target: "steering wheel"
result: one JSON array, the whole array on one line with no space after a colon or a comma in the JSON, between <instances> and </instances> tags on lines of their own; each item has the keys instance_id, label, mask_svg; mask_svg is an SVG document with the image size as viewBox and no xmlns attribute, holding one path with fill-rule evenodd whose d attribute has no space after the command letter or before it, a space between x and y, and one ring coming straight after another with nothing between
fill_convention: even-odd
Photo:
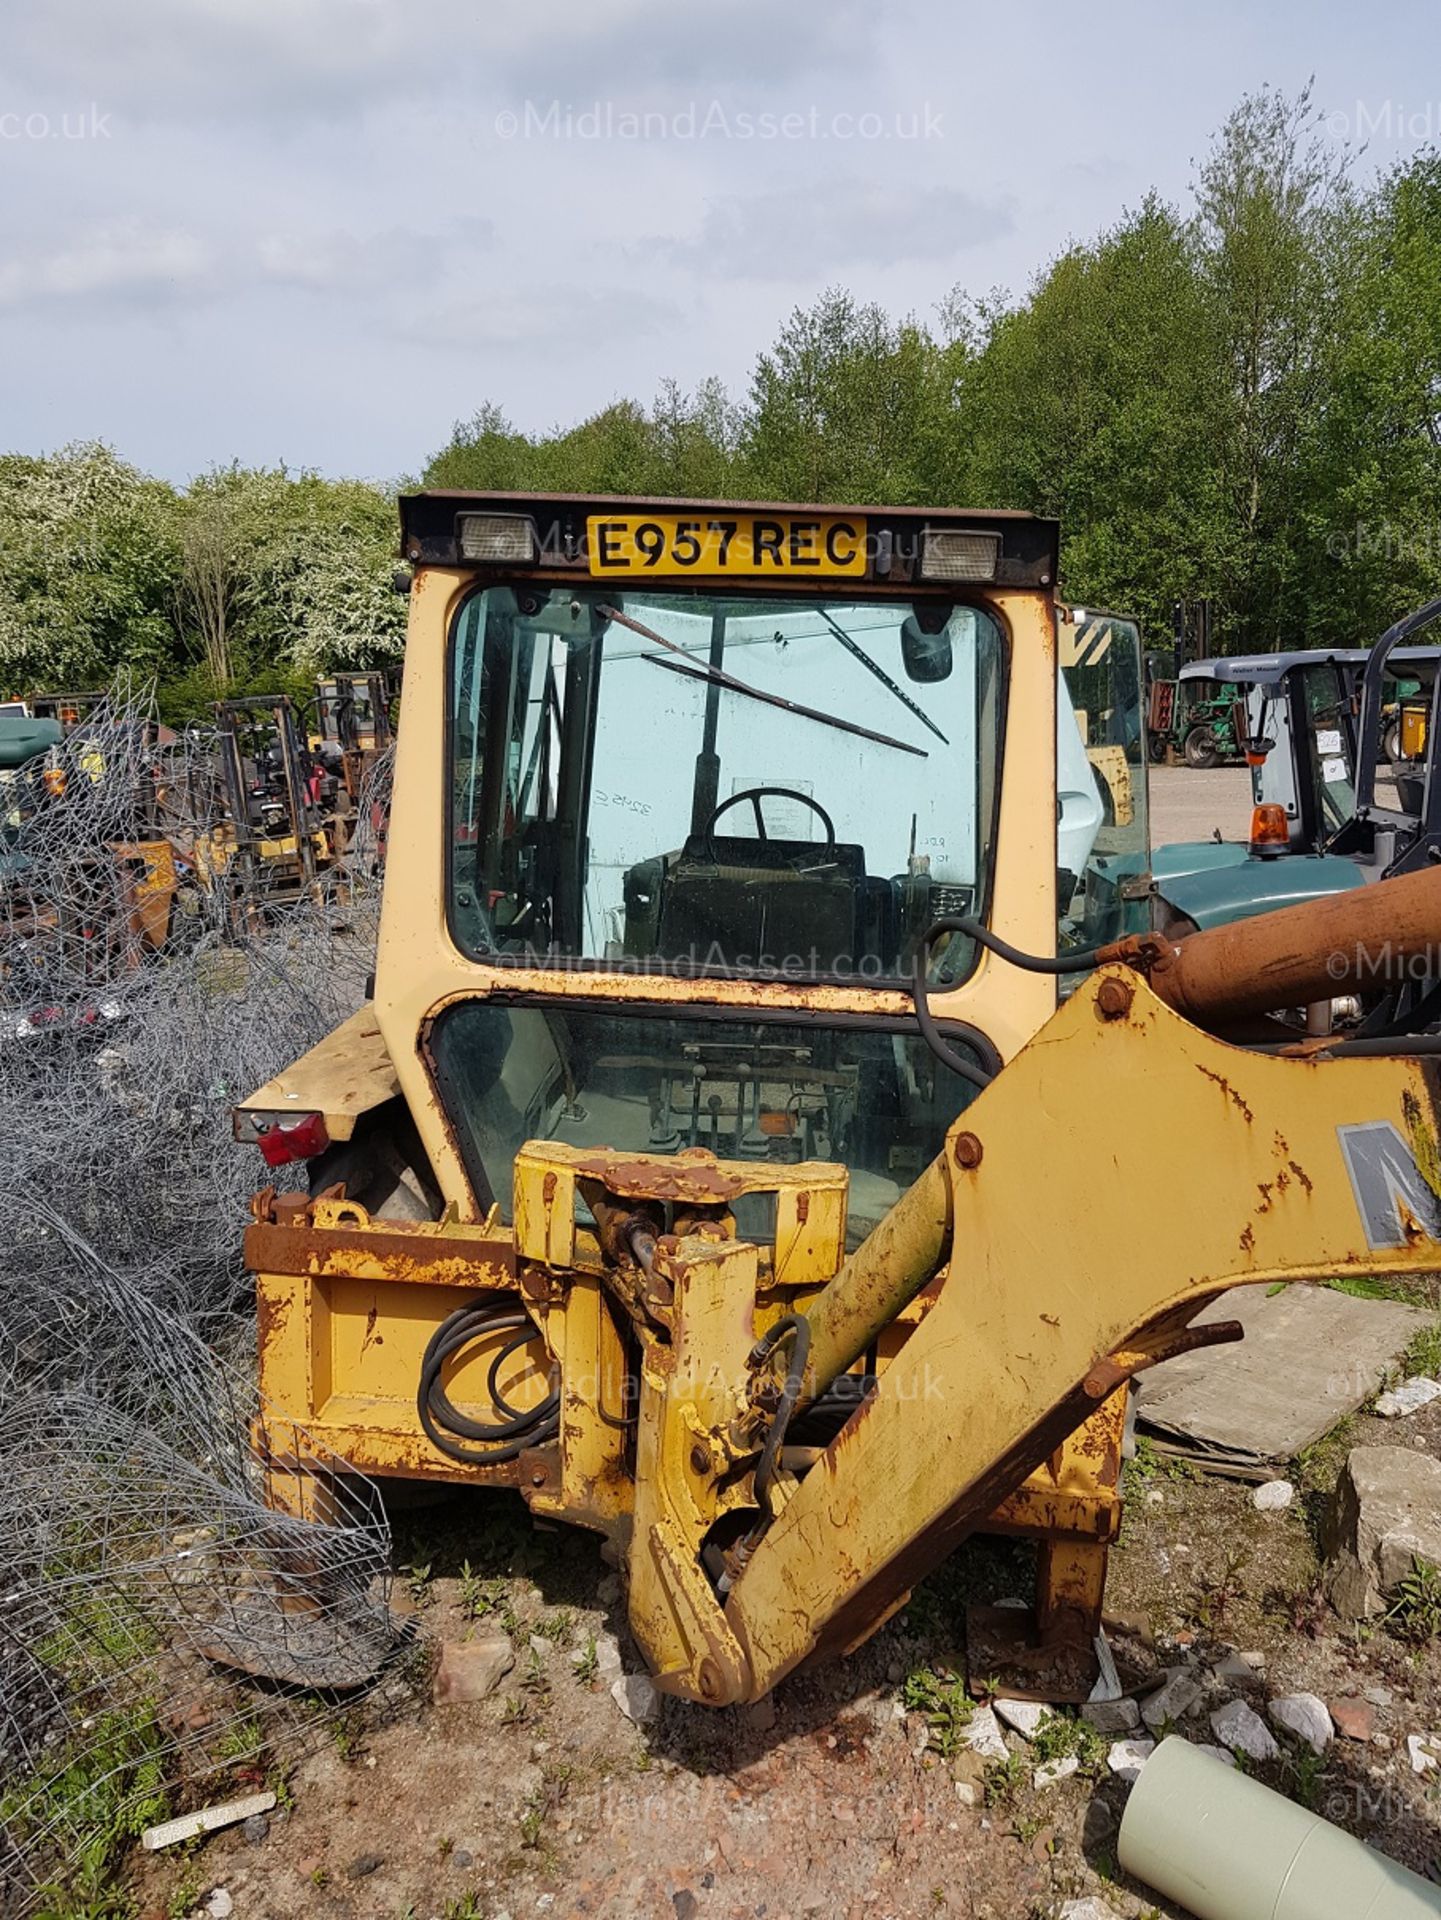
<instances>
[{"instance_id":1,"label":"steering wheel","mask_svg":"<svg viewBox=\"0 0 1441 1920\"><path fill-rule=\"evenodd\" d=\"M778 797L799 802L820 818L826 835L825 841L818 851L821 858L834 856L836 849L836 833L831 817L821 804L803 792L778 786L759 786L735 793L715 806L701 829L708 857L713 865L720 865L714 844L714 829L720 817L738 804L748 801L752 804L756 826L756 838L764 842L768 840L760 802L767 797Z\"/></svg>"}]
</instances>

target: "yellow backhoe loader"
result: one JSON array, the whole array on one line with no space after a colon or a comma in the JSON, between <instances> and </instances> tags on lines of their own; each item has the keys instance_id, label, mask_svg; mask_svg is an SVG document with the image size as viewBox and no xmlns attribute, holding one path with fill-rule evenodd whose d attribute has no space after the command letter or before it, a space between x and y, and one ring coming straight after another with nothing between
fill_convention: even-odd
<instances>
[{"instance_id":1,"label":"yellow backhoe loader","mask_svg":"<svg viewBox=\"0 0 1441 1920\"><path fill-rule=\"evenodd\" d=\"M256 1198L246 1253L256 1276L271 1499L296 1510L325 1506L311 1445L380 1476L516 1487L535 1513L601 1531L625 1566L630 1624L662 1690L715 1705L756 1700L802 1662L861 1643L968 1533L999 1528L1039 1542L1035 1609L973 1621L972 1657L1018 1692L1083 1699L1093 1683L1129 1379L1144 1366L1239 1330L1192 1324L1206 1302L1238 1283L1411 1273L1441 1263L1435 1039L1395 1032L1357 1044L1326 1025L1334 996L1376 996L1434 958L1441 931L1441 874L1419 875L1173 942L1153 930L1136 629L1067 614L1056 598L1056 525L1008 513L427 493L402 501L402 552L413 571L391 839L373 1002L236 1111L236 1136L259 1147L276 1181ZM1200 1167L1196 1204L1176 1231L1182 1172Z\"/></svg>"}]
</instances>

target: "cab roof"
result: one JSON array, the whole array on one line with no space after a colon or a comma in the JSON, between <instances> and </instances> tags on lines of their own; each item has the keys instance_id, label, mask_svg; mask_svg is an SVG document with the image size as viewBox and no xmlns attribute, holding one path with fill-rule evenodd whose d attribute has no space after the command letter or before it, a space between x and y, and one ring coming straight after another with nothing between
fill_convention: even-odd
<instances>
[{"instance_id":1,"label":"cab roof","mask_svg":"<svg viewBox=\"0 0 1441 1920\"><path fill-rule=\"evenodd\" d=\"M1370 656L1370 648L1302 650L1242 656L1218 656L1189 663L1180 669L1181 680L1206 680L1239 684L1276 684L1293 668L1321 664L1363 667ZM1435 664L1441 657L1441 647L1393 649L1387 664Z\"/></svg>"},{"instance_id":2,"label":"cab roof","mask_svg":"<svg viewBox=\"0 0 1441 1920\"><path fill-rule=\"evenodd\" d=\"M417 566L461 567L493 576L526 571L525 566L475 563L462 555L459 524L463 516L490 513L528 517L535 524L537 553L532 565L539 574L603 575L591 565L590 522L647 515L665 518L777 520L783 523L846 520L864 531L867 562L863 573L849 573L846 583L870 589L897 588L943 591L948 583L920 576L921 537L925 528L994 533L998 542L994 580L974 584L1054 591L1058 572L1059 522L1020 511L917 506L851 505L647 496L431 489L400 496L401 557ZM726 577L769 580L793 587L802 582L795 573L760 571ZM698 570L694 577L713 581L717 574ZM675 574L655 574L674 588ZM812 576L818 583L834 577L820 573Z\"/></svg>"}]
</instances>

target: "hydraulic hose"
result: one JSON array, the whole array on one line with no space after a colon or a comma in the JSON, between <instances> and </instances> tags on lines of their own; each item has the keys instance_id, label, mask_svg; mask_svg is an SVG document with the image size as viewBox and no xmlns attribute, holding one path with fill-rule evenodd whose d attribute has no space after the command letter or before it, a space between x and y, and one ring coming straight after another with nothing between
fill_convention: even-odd
<instances>
[{"instance_id":1,"label":"hydraulic hose","mask_svg":"<svg viewBox=\"0 0 1441 1920\"><path fill-rule=\"evenodd\" d=\"M466 1465L493 1466L517 1459L522 1452L553 1439L559 1430L560 1389L553 1373L549 1393L531 1409L518 1409L507 1399L499 1384L499 1373L506 1359L538 1337L536 1326L510 1295L490 1294L470 1306L456 1310L436 1329L423 1355L416 1407L422 1427L432 1444L447 1457ZM491 1400L503 1417L499 1422L482 1423L458 1412L441 1383L444 1364L469 1345L507 1331L516 1334L492 1358L486 1379Z\"/></svg>"},{"instance_id":2,"label":"hydraulic hose","mask_svg":"<svg viewBox=\"0 0 1441 1920\"><path fill-rule=\"evenodd\" d=\"M792 1314L778 1319L756 1343L749 1357L750 1366L760 1367L788 1332L793 1336L789 1365L773 1418L756 1467L754 1478L757 1498L767 1518L773 1517L771 1491L787 1429L801 1392L810 1345L811 1327L804 1315Z\"/></svg>"},{"instance_id":3,"label":"hydraulic hose","mask_svg":"<svg viewBox=\"0 0 1441 1920\"><path fill-rule=\"evenodd\" d=\"M950 1043L937 1024L929 1006L929 985L926 975L931 949L939 937L958 932L1020 969L1041 974L1059 975L1089 971L1111 955L1106 950L1098 949L1052 957L1030 955L1010 945L976 919L965 916L947 916L935 921L917 945L913 966L912 989L918 1024L928 1047L947 1068L981 1090L994 1078L994 1072L965 1058Z\"/></svg>"}]
</instances>

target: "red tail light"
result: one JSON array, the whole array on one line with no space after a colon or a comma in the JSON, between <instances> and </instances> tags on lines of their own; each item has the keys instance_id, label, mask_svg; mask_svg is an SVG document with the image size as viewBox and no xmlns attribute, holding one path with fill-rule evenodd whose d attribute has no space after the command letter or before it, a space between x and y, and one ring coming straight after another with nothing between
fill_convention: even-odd
<instances>
[{"instance_id":1,"label":"red tail light","mask_svg":"<svg viewBox=\"0 0 1441 1920\"><path fill-rule=\"evenodd\" d=\"M297 1115L257 1133L256 1142L267 1165L276 1168L317 1156L329 1146L330 1142L323 1115L312 1112Z\"/></svg>"}]
</instances>

